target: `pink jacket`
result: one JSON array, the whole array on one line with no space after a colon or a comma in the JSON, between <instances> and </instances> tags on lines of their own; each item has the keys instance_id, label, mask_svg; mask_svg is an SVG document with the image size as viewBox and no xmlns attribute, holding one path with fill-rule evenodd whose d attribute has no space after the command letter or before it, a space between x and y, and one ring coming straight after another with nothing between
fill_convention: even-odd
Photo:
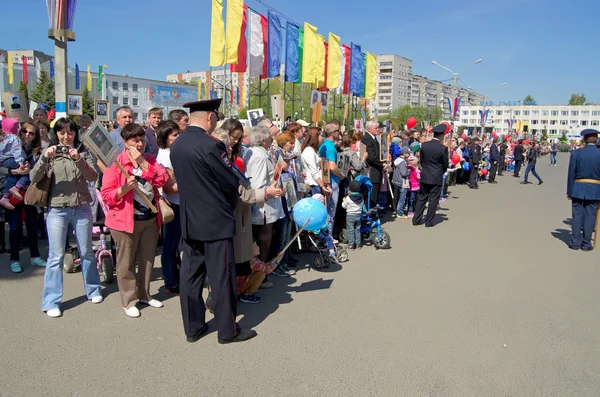
<instances>
[{"instance_id":1,"label":"pink jacket","mask_svg":"<svg viewBox=\"0 0 600 397\"><path fill-rule=\"evenodd\" d=\"M420 178L420 172L417 168L412 165L408 165L408 169L411 171L409 177L410 187L410 191L418 191L420 188L419 182Z\"/></svg>"},{"instance_id":2,"label":"pink jacket","mask_svg":"<svg viewBox=\"0 0 600 397\"><path fill-rule=\"evenodd\" d=\"M114 164L106 170L103 176L101 196L104 202L108 207L108 212L106 215L105 225L111 229L128 233L132 233L134 228L134 221L133 216L134 212L133 203L134 191L132 190L119 199L117 197L119 188L126 184L126 177L119 169L116 164ZM143 155L148 163L148 169L142 173L141 177L151 183L155 188L155 197L159 198L158 188L163 187L167 182L169 178L166 169L158 164L155 158L150 154L147 153ZM128 172L131 175L133 168L133 164L124 150L119 156L117 160ZM155 205L159 212L157 217L159 228L161 225L160 207L157 202Z\"/></svg>"}]
</instances>

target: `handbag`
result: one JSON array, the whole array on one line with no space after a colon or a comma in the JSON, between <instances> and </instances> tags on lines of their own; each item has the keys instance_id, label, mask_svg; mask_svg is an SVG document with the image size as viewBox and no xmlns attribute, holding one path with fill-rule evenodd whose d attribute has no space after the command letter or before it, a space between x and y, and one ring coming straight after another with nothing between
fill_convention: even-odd
<instances>
[{"instance_id":1,"label":"handbag","mask_svg":"<svg viewBox=\"0 0 600 397\"><path fill-rule=\"evenodd\" d=\"M175 215L173 209L166 199L165 199L161 196L159 196L158 201L159 206L161 215L161 219L163 224L166 224L174 220Z\"/></svg>"},{"instance_id":2,"label":"handbag","mask_svg":"<svg viewBox=\"0 0 600 397\"><path fill-rule=\"evenodd\" d=\"M44 175L40 181L36 183L31 183L27 190L25 194L24 201L26 205L38 207L48 207L48 203L51 185L52 169L50 165L48 172L45 172Z\"/></svg>"}]
</instances>

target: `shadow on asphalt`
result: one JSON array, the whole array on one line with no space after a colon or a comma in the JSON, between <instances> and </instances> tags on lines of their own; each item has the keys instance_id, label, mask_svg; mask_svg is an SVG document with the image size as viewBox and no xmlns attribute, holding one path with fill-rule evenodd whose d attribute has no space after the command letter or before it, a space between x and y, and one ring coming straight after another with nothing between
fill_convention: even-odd
<instances>
[{"instance_id":1,"label":"shadow on asphalt","mask_svg":"<svg viewBox=\"0 0 600 397\"><path fill-rule=\"evenodd\" d=\"M551 235L555 238L563 242L567 245L569 245L570 240L571 236L571 232L570 230L562 229L557 229L553 232L551 232Z\"/></svg>"}]
</instances>

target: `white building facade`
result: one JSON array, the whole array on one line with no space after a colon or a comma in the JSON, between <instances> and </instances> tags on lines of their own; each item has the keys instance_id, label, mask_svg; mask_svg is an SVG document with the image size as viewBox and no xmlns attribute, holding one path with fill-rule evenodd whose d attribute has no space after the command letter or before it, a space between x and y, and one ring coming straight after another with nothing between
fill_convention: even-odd
<instances>
[{"instance_id":1,"label":"white building facade","mask_svg":"<svg viewBox=\"0 0 600 397\"><path fill-rule=\"evenodd\" d=\"M474 127L481 127L480 111L489 110L485 123L485 127L499 133L515 132L521 126L520 132L526 129L527 133L541 135L545 129L550 137L560 137L563 133L570 138L577 138L581 130L587 128L600 129L600 105L585 105L581 106L563 105L516 105L512 106L506 105L497 106L465 105L460 108L460 116L456 124L457 126Z\"/></svg>"}]
</instances>

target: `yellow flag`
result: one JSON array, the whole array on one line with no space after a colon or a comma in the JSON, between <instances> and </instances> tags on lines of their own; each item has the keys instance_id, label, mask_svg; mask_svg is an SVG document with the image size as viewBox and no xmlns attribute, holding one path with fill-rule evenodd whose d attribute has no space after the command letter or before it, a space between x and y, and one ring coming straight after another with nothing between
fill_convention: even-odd
<instances>
[{"instance_id":1,"label":"yellow flag","mask_svg":"<svg viewBox=\"0 0 600 397\"><path fill-rule=\"evenodd\" d=\"M197 84L197 100L203 100L202 96L201 98L201 93L202 83L200 79L198 79Z\"/></svg>"},{"instance_id":2,"label":"yellow flag","mask_svg":"<svg viewBox=\"0 0 600 397\"><path fill-rule=\"evenodd\" d=\"M8 84L12 84L14 83L13 66L13 62L12 57L7 51L7 55L8 77Z\"/></svg>"},{"instance_id":3,"label":"yellow flag","mask_svg":"<svg viewBox=\"0 0 600 397\"><path fill-rule=\"evenodd\" d=\"M88 63L87 68L87 90L91 92L92 90L92 77L90 71L90 66Z\"/></svg>"},{"instance_id":4,"label":"yellow flag","mask_svg":"<svg viewBox=\"0 0 600 397\"><path fill-rule=\"evenodd\" d=\"M376 84L377 64L377 60L375 55L367 51L366 56L366 65L365 88L365 98L375 98L376 94Z\"/></svg>"},{"instance_id":5,"label":"yellow flag","mask_svg":"<svg viewBox=\"0 0 600 397\"><path fill-rule=\"evenodd\" d=\"M241 35L241 27L242 23L244 6L243 5L243 0L227 0L226 23L226 57L225 64L238 64L238 48Z\"/></svg>"},{"instance_id":6,"label":"yellow flag","mask_svg":"<svg viewBox=\"0 0 600 397\"><path fill-rule=\"evenodd\" d=\"M338 87L340 78L341 62L341 46L340 37L330 32L328 43L328 52L327 75L327 89L334 89Z\"/></svg>"},{"instance_id":7,"label":"yellow flag","mask_svg":"<svg viewBox=\"0 0 600 397\"><path fill-rule=\"evenodd\" d=\"M305 22L304 25L304 41L302 67L302 83L316 84L316 63L318 63L317 53L319 45L324 50L322 42L320 45L317 33L317 28Z\"/></svg>"},{"instance_id":8,"label":"yellow flag","mask_svg":"<svg viewBox=\"0 0 600 397\"><path fill-rule=\"evenodd\" d=\"M317 48L316 57L317 62L314 65L316 69L315 72L315 80L316 88L324 87L325 83L325 48L324 46L325 38L323 35L317 34L318 40L318 44Z\"/></svg>"},{"instance_id":9,"label":"yellow flag","mask_svg":"<svg viewBox=\"0 0 600 397\"><path fill-rule=\"evenodd\" d=\"M219 66L223 66L225 63L225 47L224 32L223 9L223 0L212 0L212 16L211 27L210 50L210 67Z\"/></svg>"}]
</instances>

